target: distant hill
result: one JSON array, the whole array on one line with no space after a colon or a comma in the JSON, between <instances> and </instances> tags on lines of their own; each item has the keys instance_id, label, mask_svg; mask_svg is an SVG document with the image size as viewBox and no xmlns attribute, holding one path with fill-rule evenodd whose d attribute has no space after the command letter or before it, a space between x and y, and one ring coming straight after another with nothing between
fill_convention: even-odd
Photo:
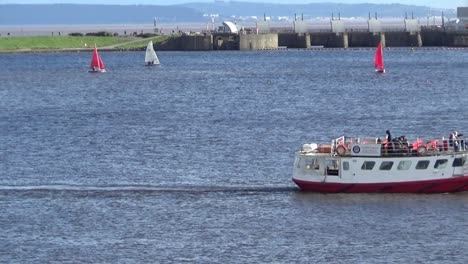
<instances>
[{"instance_id":1,"label":"distant hill","mask_svg":"<svg viewBox=\"0 0 468 264\"><path fill-rule=\"evenodd\" d=\"M330 17L333 12L337 16L338 12L344 17L367 17L370 11L372 17L376 11L379 17L404 17L406 11L409 17L413 11L414 17L440 16L442 11L449 17L456 17L455 10L447 10L435 9L427 7L396 4L339 4L327 3L305 4L282 4L252 3L231 1L227 2L216 1L212 3L194 3L168 6L146 5L99 5L65 4L0 4L0 25L45 24L134 24L140 23L149 24L153 22L153 18L157 17L158 23L207 22L207 16L214 14L219 15L219 19L228 20L238 18L255 16L262 18L264 14L271 17L277 17L284 16L293 17L295 13L299 16L304 13L304 18Z\"/></svg>"},{"instance_id":2,"label":"distant hill","mask_svg":"<svg viewBox=\"0 0 468 264\"><path fill-rule=\"evenodd\" d=\"M379 17L404 17L405 13L410 17L412 13L416 17L441 16L442 10L445 16L456 17L456 11L452 10L436 9L423 6L406 5L398 4L347 4L325 3L297 4L278 4L250 3L234 1L225 2L221 1L216 1L213 3L191 3L180 5L188 7L206 14L218 14L222 17L226 18L234 16L254 16L263 17L263 13L269 16L294 16L294 14L304 14L304 18L330 17L333 12L336 16L339 12L342 17L368 17L370 11L373 17L376 11Z\"/></svg>"},{"instance_id":3,"label":"distant hill","mask_svg":"<svg viewBox=\"0 0 468 264\"><path fill-rule=\"evenodd\" d=\"M125 23L144 23L148 24L152 23L155 16L159 22L184 22L189 21L193 22L202 21L203 17L201 12L189 7L177 6L136 5L91 5L69 4L26 4L22 5L14 4L8 4L4 5L0 4L0 25L35 24L102 24Z\"/></svg>"}]
</instances>

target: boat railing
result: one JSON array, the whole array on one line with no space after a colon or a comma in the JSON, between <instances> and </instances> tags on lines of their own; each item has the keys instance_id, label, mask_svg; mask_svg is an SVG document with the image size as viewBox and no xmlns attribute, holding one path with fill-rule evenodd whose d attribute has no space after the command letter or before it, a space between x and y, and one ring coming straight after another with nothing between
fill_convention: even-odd
<instances>
[{"instance_id":1,"label":"boat railing","mask_svg":"<svg viewBox=\"0 0 468 264\"><path fill-rule=\"evenodd\" d=\"M359 145L367 145L365 144L379 145L380 147L380 154L372 154L375 156L387 156L391 157L406 156L430 156L444 154L449 154L468 150L468 147L464 140L459 138L454 140L443 138L445 137L428 140L423 140L421 137L412 142L405 140L404 141L396 139L389 142L376 137L360 138L342 136L331 141L331 154L341 156L364 156L367 154L361 154L353 153L350 146ZM373 147L374 150L379 148L379 147Z\"/></svg>"},{"instance_id":2,"label":"boat railing","mask_svg":"<svg viewBox=\"0 0 468 264\"><path fill-rule=\"evenodd\" d=\"M411 156L431 156L445 154L451 154L459 152L468 152L468 145L463 138L453 139L439 138L428 140L424 140L420 137L413 141L393 139L390 143L377 137L352 137L342 136L333 140L330 145L313 143L303 145L300 152L304 154L313 153L327 154L333 156L381 156L388 157ZM358 146L363 147L366 145L372 145L368 147L374 152L370 153L352 151L352 146Z\"/></svg>"}]
</instances>

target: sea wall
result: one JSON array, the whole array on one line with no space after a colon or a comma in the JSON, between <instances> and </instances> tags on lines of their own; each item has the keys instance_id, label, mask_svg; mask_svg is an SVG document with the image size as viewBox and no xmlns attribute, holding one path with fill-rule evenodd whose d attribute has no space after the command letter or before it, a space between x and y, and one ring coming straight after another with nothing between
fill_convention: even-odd
<instances>
[{"instance_id":1,"label":"sea wall","mask_svg":"<svg viewBox=\"0 0 468 264\"><path fill-rule=\"evenodd\" d=\"M324 32L318 32L316 33L310 33L310 38L311 46L322 46L328 48L343 48L349 44L346 44L347 40L344 36L345 35L340 33Z\"/></svg>"},{"instance_id":2,"label":"sea wall","mask_svg":"<svg viewBox=\"0 0 468 264\"><path fill-rule=\"evenodd\" d=\"M256 34L240 35L239 38L239 50L256 50L273 49L277 49L278 47L278 35L277 33L271 34Z\"/></svg>"},{"instance_id":3,"label":"sea wall","mask_svg":"<svg viewBox=\"0 0 468 264\"><path fill-rule=\"evenodd\" d=\"M156 50L170 50L191 51L208 51L213 50L213 35L181 35L172 38L156 46Z\"/></svg>"},{"instance_id":4,"label":"sea wall","mask_svg":"<svg viewBox=\"0 0 468 264\"><path fill-rule=\"evenodd\" d=\"M449 46L466 47L468 46L468 34L459 33L457 34L450 34L448 37L447 41Z\"/></svg>"},{"instance_id":5,"label":"sea wall","mask_svg":"<svg viewBox=\"0 0 468 264\"><path fill-rule=\"evenodd\" d=\"M448 32L440 30L436 31L429 30L418 32L406 32L402 31L375 33L365 32L347 32L343 33L323 32L314 32L302 34L294 33L252 34L241 35L230 33L220 33L201 35L186 35L176 36L163 43L156 46L157 50L207 51L212 50L253 50L276 49L280 47L295 48L309 48L312 46L322 46L325 48L346 48L375 47L381 40L385 47L468 47L468 32Z\"/></svg>"},{"instance_id":6,"label":"sea wall","mask_svg":"<svg viewBox=\"0 0 468 264\"><path fill-rule=\"evenodd\" d=\"M311 46L311 41L310 34L308 33L304 34L290 33L280 33L282 34L278 34L278 46L282 47L293 48L310 48Z\"/></svg>"},{"instance_id":7,"label":"sea wall","mask_svg":"<svg viewBox=\"0 0 468 264\"><path fill-rule=\"evenodd\" d=\"M238 34L230 33L214 33L213 36L213 50L239 50L239 36Z\"/></svg>"},{"instance_id":8,"label":"sea wall","mask_svg":"<svg viewBox=\"0 0 468 264\"><path fill-rule=\"evenodd\" d=\"M351 32L353 33L348 33L348 46L351 47L376 47L377 45L381 40L381 36L379 33L359 32Z\"/></svg>"}]
</instances>

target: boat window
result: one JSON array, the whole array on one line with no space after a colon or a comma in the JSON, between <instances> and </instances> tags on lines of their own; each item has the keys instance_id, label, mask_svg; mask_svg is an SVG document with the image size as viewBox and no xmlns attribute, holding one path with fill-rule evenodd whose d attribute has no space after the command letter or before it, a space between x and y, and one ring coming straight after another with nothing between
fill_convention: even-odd
<instances>
[{"instance_id":1,"label":"boat window","mask_svg":"<svg viewBox=\"0 0 468 264\"><path fill-rule=\"evenodd\" d=\"M315 161L315 159L308 157L306 157L304 161L305 167L307 169L313 169Z\"/></svg>"},{"instance_id":2,"label":"boat window","mask_svg":"<svg viewBox=\"0 0 468 264\"><path fill-rule=\"evenodd\" d=\"M349 162L348 161L344 161L343 163L343 167L342 165L343 170L347 170L345 171L349 170Z\"/></svg>"},{"instance_id":3,"label":"boat window","mask_svg":"<svg viewBox=\"0 0 468 264\"><path fill-rule=\"evenodd\" d=\"M327 160L326 163L326 167L333 169L338 169L338 161L336 160Z\"/></svg>"},{"instance_id":4,"label":"boat window","mask_svg":"<svg viewBox=\"0 0 468 264\"><path fill-rule=\"evenodd\" d=\"M319 170L319 163L317 159L312 158L308 157L310 158L306 158L304 162L305 162L305 165L306 169L315 170Z\"/></svg>"},{"instance_id":5,"label":"boat window","mask_svg":"<svg viewBox=\"0 0 468 264\"><path fill-rule=\"evenodd\" d=\"M382 170L391 170L391 169L393 165L393 161L383 161L380 166L379 169Z\"/></svg>"},{"instance_id":6,"label":"boat window","mask_svg":"<svg viewBox=\"0 0 468 264\"><path fill-rule=\"evenodd\" d=\"M339 164L337 160L327 160L325 166L326 164L326 174L329 175L335 176L339 176L338 164Z\"/></svg>"},{"instance_id":7,"label":"boat window","mask_svg":"<svg viewBox=\"0 0 468 264\"><path fill-rule=\"evenodd\" d=\"M420 162L419 160L416 166L416 169L427 169L428 166L430 162L429 160L421 160Z\"/></svg>"},{"instance_id":8,"label":"boat window","mask_svg":"<svg viewBox=\"0 0 468 264\"><path fill-rule=\"evenodd\" d=\"M298 168L300 168L301 162L301 158L299 157L297 157L295 162L295 166Z\"/></svg>"},{"instance_id":9,"label":"boat window","mask_svg":"<svg viewBox=\"0 0 468 264\"><path fill-rule=\"evenodd\" d=\"M434 163L434 168L437 169L441 169L446 167L448 163L448 160L446 159L439 159L441 160L436 160L435 165Z\"/></svg>"},{"instance_id":10,"label":"boat window","mask_svg":"<svg viewBox=\"0 0 468 264\"><path fill-rule=\"evenodd\" d=\"M460 167L464 165L466 160L463 158L455 158L452 165L454 167Z\"/></svg>"},{"instance_id":11,"label":"boat window","mask_svg":"<svg viewBox=\"0 0 468 264\"><path fill-rule=\"evenodd\" d=\"M397 167L398 170L408 170L411 166L412 162L408 160L405 161L405 160L401 161L400 161Z\"/></svg>"},{"instance_id":12,"label":"boat window","mask_svg":"<svg viewBox=\"0 0 468 264\"><path fill-rule=\"evenodd\" d=\"M364 170L372 170L375 164L375 161L365 161L362 166L361 169Z\"/></svg>"}]
</instances>

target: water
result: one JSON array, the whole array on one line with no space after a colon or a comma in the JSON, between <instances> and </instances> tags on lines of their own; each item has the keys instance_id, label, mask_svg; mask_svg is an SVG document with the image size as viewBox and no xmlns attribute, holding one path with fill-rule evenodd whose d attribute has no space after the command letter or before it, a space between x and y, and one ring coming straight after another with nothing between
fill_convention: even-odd
<instances>
[{"instance_id":1,"label":"water","mask_svg":"<svg viewBox=\"0 0 468 264\"><path fill-rule=\"evenodd\" d=\"M466 263L468 194L413 195L399 194L317 194L300 192L290 180L294 153L303 143L327 140L345 134L351 136L382 135L389 128L394 136L447 136L451 130L468 133L466 83L468 54L463 50L422 50L394 49L385 51L387 74L377 76L373 71L373 50L230 52L158 52L162 65L155 67L143 67L144 52L100 53L109 71L103 75L86 73L92 53L11 54L0 55L0 169L0 262L13 263L266 263Z\"/></svg>"}]
</instances>

